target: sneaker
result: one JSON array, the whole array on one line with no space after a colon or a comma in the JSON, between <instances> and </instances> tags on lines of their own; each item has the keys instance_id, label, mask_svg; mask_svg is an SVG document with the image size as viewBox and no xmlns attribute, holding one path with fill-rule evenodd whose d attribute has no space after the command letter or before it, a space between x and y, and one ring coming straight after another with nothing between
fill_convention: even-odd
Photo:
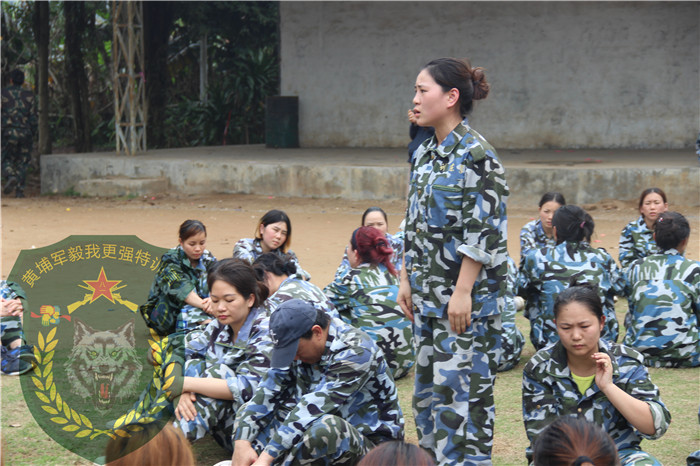
<instances>
[{"instance_id":1,"label":"sneaker","mask_svg":"<svg viewBox=\"0 0 700 466\"><path fill-rule=\"evenodd\" d=\"M34 358L33 351L29 354L28 346L22 346L9 350L4 346L1 347L2 353L1 372L6 375L19 375L24 374L33 370L36 364L36 359Z\"/></svg>"}]
</instances>

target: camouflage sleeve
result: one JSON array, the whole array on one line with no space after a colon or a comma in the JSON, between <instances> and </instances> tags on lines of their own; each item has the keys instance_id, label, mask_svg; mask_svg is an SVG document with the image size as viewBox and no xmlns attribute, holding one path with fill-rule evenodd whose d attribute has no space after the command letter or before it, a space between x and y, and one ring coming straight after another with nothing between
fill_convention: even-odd
<instances>
[{"instance_id":1,"label":"camouflage sleeve","mask_svg":"<svg viewBox=\"0 0 700 466\"><path fill-rule=\"evenodd\" d=\"M269 337L269 319L265 318L261 318L254 324L254 328L246 345L243 360L235 367L231 367L235 374L235 377L226 377L227 384L233 396L234 400L244 403L252 399L260 381L266 372L270 370L270 357L273 346L273 344Z\"/></svg>"},{"instance_id":2,"label":"camouflage sleeve","mask_svg":"<svg viewBox=\"0 0 700 466\"><path fill-rule=\"evenodd\" d=\"M206 359L208 349L214 329L218 327L219 323L215 320L210 322L204 330L195 329L185 335L185 357L187 361L194 360L201 360Z\"/></svg>"},{"instance_id":3,"label":"camouflage sleeve","mask_svg":"<svg viewBox=\"0 0 700 466\"><path fill-rule=\"evenodd\" d=\"M634 241L632 236L631 229L633 227L629 224L624 227L621 233L619 240L619 261L622 268L626 268L633 259L632 254L632 250Z\"/></svg>"},{"instance_id":4,"label":"camouflage sleeve","mask_svg":"<svg viewBox=\"0 0 700 466\"><path fill-rule=\"evenodd\" d=\"M254 248L254 240L243 238L245 239L241 239L235 244L232 255L235 258L241 259L249 264L253 263L255 259Z\"/></svg>"},{"instance_id":5,"label":"camouflage sleeve","mask_svg":"<svg viewBox=\"0 0 700 466\"><path fill-rule=\"evenodd\" d=\"M290 258L296 267L297 271L296 270L296 275L303 280L308 281L311 279L311 275L300 266L298 258L294 252L290 249L286 253Z\"/></svg>"},{"instance_id":6,"label":"camouflage sleeve","mask_svg":"<svg viewBox=\"0 0 700 466\"><path fill-rule=\"evenodd\" d=\"M465 172L464 199L462 203L463 234L461 244L457 247L458 252L482 264L489 265L494 264L501 245L502 230L502 224L507 219L499 214L508 192L503 169L496 157L484 157L474 161L473 168Z\"/></svg>"},{"instance_id":7,"label":"camouflage sleeve","mask_svg":"<svg viewBox=\"0 0 700 466\"><path fill-rule=\"evenodd\" d=\"M532 221L523 227L520 232L520 246L521 262L526 255L531 251L537 249L537 245L535 240L535 236L534 229L530 228Z\"/></svg>"},{"instance_id":8,"label":"camouflage sleeve","mask_svg":"<svg viewBox=\"0 0 700 466\"><path fill-rule=\"evenodd\" d=\"M639 435L650 440L656 439L662 436L668 428L671 420L671 415L665 405L661 400L658 388L650 379L647 368L640 361L635 361L636 367L626 378L626 384L620 388L635 398L646 402L649 406L653 419L655 431L653 435L647 435L638 431Z\"/></svg>"},{"instance_id":9,"label":"camouflage sleeve","mask_svg":"<svg viewBox=\"0 0 700 466\"><path fill-rule=\"evenodd\" d=\"M172 264L168 264L155 279L159 281L160 289L168 294L180 307L184 306L186 297L196 288L196 284L184 273L179 265Z\"/></svg>"},{"instance_id":10,"label":"camouflage sleeve","mask_svg":"<svg viewBox=\"0 0 700 466\"><path fill-rule=\"evenodd\" d=\"M610 274L610 278L611 288L615 295L621 297L626 296L625 289L625 277L623 272L617 265L611 255L606 253L607 256L606 261L608 270Z\"/></svg>"},{"instance_id":11,"label":"camouflage sleeve","mask_svg":"<svg viewBox=\"0 0 700 466\"><path fill-rule=\"evenodd\" d=\"M353 269L345 269L336 275L334 281L325 287L323 291L334 306L338 313L342 315L342 313L350 308L350 283L352 278L350 273Z\"/></svg>"},{"instance_id":12,"label":"camouflage sleeve","mask_svg":"<svg viewBox=\"0 0 700 466\"><path fill-rule=\"evenodd\" d=\"M540 433L555 419L559 416L557 408L558 403L557 398L553 392L550 385L543 383L544 374L531 360L526 366L523 373L522 392L522 405L523 417L526 433L530 444L526 449L526 455L528 462L532 461L533 447L536 440Z\"/></svg>"}]
</instances>

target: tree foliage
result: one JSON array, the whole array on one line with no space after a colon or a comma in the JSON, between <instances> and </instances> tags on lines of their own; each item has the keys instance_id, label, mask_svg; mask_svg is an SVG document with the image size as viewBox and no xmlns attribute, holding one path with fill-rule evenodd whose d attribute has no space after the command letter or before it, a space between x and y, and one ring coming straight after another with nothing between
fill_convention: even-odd
<instances>
[{"instance_id":1,"label":"tree foliage","mask_svg":"<svg viewBox=\"0 0 700 466\"><path fill-rule=\"evenodd\" d=\"M277 94L279 89L278 29L279 7L277 2L144 2L144 33L149 114L148 131L149 147L178 147L196 145L258 143L264 141L264 103L267 96ZM86 1L79 6L61 2L49 2L48 101L47 109L52 147L85 149L85 144L104 149L114 149L114 101L112 75L112 1ZM35 19L38 12L35 1L2 2L2 77L17 66L25 71L28 83L37 89L39 57ZM205 34L207 38L208 74L208 98L204 104L199 97L199 41Z\"/></svg>"}]
</instances>

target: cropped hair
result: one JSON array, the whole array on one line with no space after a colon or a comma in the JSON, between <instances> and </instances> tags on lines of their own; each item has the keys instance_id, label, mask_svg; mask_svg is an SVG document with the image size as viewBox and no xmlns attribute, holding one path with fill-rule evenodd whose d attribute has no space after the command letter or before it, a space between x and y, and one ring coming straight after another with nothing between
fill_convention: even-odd
<instances>
[{"instance_id":1,"label":"cropped hair","mask_svg":"<svg viewBox=\"0 0 700 466\"><path fill-rule=\"evenodd\" d=\"M24 83L25 79L25 75L24 72L19 69L13 69L10 73L10 78L12 81L14 85L16 85L20 86Z\"/></svg>"},{"instance_id":2,"label":"cropped hair","mask_svg":"<svg viewBox=\"0 0 700 466\"><path fill-rule=\"evenodd\" d=\"M311 338L313 334L312 330L313 326L318 325L323 329L327 329L330 323L331 318L325 311L316 307L316 311L317 313L316 318L311 328L300 337L301 338L307 339L307 340Z\"/></svg>"},{"instance_id":3,"label":"cropped hair","mask_svg":"<svg viewBox=\"0 0 700 466\"><path fill-rule=\"evenodd\" d=\"M655 187L651 187L653 188L648 188L644 190L640 196L639 201L638 207L641 208L643 204L645 199L648 195L653 193L658 194L662 197L664 203L667 203L667 197L665 193L662 189Z\"/></svg>"},{"instance_id":4,"label":"cropped hair","mask_svg":"<svg viewBox=\"0 0 700 466\"><path fill-rule=\"evenodd\" d=\"M206 237L206 228L202 222L198 220L187 220L180 225L178 234L181 241L184 241L193 236L199 233L204 232Z\"/></svg>"},{"instance_id":5,"label":"cropped hair","mask_svg":"<svg viewBox=\"0 0 700 466\"><path fill-rule=\"evenodd\" d=\"M568 416L558 418L543 430L535 442L533 456L534 466L619 466L620 462L616 445L610 435L599 426L582 418Z\"/></svg>"},{"instance_id":6,"label":"cropped hair","mask_svg":"<svg viewBox=\"0 0 700 466\"><path fill-rule=\"evenodd\" d=\"M187 466L192 466L196 464L190 444L183 432L171 423L162 424L155 422L147 424L129 424L131 436L126 437L116 436L108 441L106 448L105 458L107 466L153 465L160 464L167 464Z\"/></svg>"},{"instance_id":7,"label":"cropped hair","mask_svg":"<svg viewBox=\"0 0 700 466\"><path fill-rule=\"evenodd\" d=\"M665 251L676 248L690 235L690 225L684 216L679 213L671 211L667 211L658 216L654 224L654 236L656 244L661 251Z\"/></svg>"},{"instance_id":8,"label":"cropped hair","mask_svg":"<svg viewBox=\"0 0 700 466\"><path fill-rule=\"evenodd\" d=\"M589 241L594 231L594 222L591 216L584 211L581 207L574 205L564 205L555 211L552 220L552 226L556 228L556 234L557 244L567 241L573 241L577 242L584 241Z\"/></svg>"},{"instance_id":9,"label":"cropped hair","mask_svg":"<svg viewBox=\"0 0 700 466\"><path fill-rule=\"evenodd\" d=\"M386 223L388 224L388 220L386 212L381 208L379 207L373 206L365 210L362 216L361 222L361 226L365 226L365 222L366 218L367 215L373 212L380 212L382 215Z\"/></svg>"},{"instance_id":10,"label":"cropped hair","mask_svg":"<svg viewBox=\"0 0 700 466\"><path fill-rule=\"evenodd\" d=\"M581 304L588 308L597 318L600 322L604 315L602 302L595 288L590 283L577 283L574 279L571 283L568 288L561 292L556 298L553 306L554 318L557 318L563 306L576 302Z\"/></svg>"},{"instance_id":11,"label":"cropped hair","mask_svg":"<svg viewBox=\"0 0 700 466\"><path fill-rule=\"evenodd\" d=\"M473 108L473 101L487 98L490 89L490 85L485 78L484 69L480 67L472 68L468 60L464 59L463 60L452 58L440 58L431 61L422 68L427 71L437 84L441 86L444 92L447 92L454 88L459 91L460 115L463 118L470 114Z\"/></svg>"},{"instance_id":12,"label":"cropped hair","mask_svg":"<svg viewBox=\"0 0 700 466\"><path fill-rule=\"evenodd\" d=\"M435 462L431 455L419 446L401 441L387 441L381 443L369 451L356 466L434 466Z\"/></svg>"},{"instance_id":13,"label":"cropped hair","mask_svg":"<svg viewBox=\"0 0 700 466\"><path fill-rule=\"evenodd\" d=\"M259 281L265 281L265 272L269 272L272 274L277 276L290 275L297 273L297 266L288 254L281 255L273 252L268 252L257 257L253 263L253 268Z\"/></svg>"},{"instance_id":14,"label":"cropped hair","mask_svg":"<svg viewBox=\"0 0 700 466\"><path fill-rule=\"evenodd\" d=\"M288 251L291 245L292 235L292 230L291 221L287 214L284 211L273 209L264 214L258 222L256 226L254 237L259 240L262 238L260 231L260 226L267 227L268 225L280 222L285 222L287 229L286 240L278 249L285 253Z\"/></svg>"},{"instance_id":15,"label":"cropped hair","mask_svg":"<svg viewBox=\"0 0 700 466\"><path fill-rule=\"evenodd\" d=\"M567 204L564 197L562 193L556 192L548 192L543 194L539 202L538 207L542 207L545 203L553 201L563 206Z\"/></svg>"},{"instance_id":16,"label":"cropped hair","mask_svg":"<svg viewBox=\"0 0 700 466\"><path fill-rule=\"evenodd\" d=\"M350 243L353 250L357 252L361 263L368 263L373 265L382 264L394 275L399 275L391 260L394 250L389 244L384 234L374 227L364 226L353 231L351 238Z\"/></svg>"}]
</instances>

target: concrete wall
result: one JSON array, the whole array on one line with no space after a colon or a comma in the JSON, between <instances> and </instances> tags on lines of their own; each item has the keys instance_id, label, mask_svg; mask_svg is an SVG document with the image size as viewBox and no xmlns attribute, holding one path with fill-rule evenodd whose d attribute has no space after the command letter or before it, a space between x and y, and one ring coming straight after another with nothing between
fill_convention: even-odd
<instances>
[{"instance_id":1,"label":"concrete wall","mask_svg":"<svg viewBox=\"0 0 700 466\"><path fill-rule=\"evenodd\" d=\"M487 100L479 102L469 122L499 149L566 147L571 148L692 148L700 126L700 92L699 73L700 51L700 2L411 2L281 2L281 93L300 96L300 142L303 147L402 147L408 143L406 112L412 106L413 86L420 67L431 59L442 56L469 57L473 65L485 67L493 90Z\"/></svg>"}]
</instances>

